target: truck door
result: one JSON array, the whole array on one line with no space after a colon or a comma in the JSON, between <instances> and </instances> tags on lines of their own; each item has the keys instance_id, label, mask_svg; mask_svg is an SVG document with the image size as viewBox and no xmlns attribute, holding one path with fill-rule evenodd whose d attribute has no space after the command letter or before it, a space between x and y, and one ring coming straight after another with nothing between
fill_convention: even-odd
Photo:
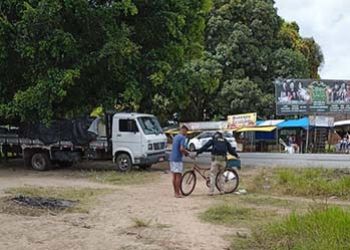
<instances>
[{"instance_id":1,"label":"truck door","mask_svg":"<svg viewBox=\"0 0 350 250\"><path fill-rule=\"evenodd\" d=\"M134 157L140 157L142 154L142 147L141 138L142 138L139 127L138 126L135 119L123 119L121 118L117 120L118 124L118 127L114 144L116 147L125 148L129 149L132 153Z\"/></svg>"}]
</instances>

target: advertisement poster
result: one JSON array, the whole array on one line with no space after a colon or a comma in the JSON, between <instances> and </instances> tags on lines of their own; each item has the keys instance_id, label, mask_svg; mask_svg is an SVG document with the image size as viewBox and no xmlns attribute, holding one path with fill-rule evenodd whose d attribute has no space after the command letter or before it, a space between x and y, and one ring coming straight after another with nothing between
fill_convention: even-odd
<instances>
[{"instance_id":1,"label":"advertisement poster","mask_svg":"<svg viewBox=\"0 0 350 250\"><path fill-rule=\"evenodd\" d=\"M257 117L257 113L245 113L247 114L232 115L228 116L227 119L228 125L228 129L233 129L235 130L244 127L248 127L255 126L256 124Z\"/></svg>"},{"instance_id":2,"label":"advertisement poster","mask_svg":"<svg viewBox=\"0 0 350 250\"><path fill-rule=\"evenodd\" d=\"M279 79L275 81L276 101L276 113L279 115L308 114L338 113L350 112L350 80L323 80L301 79Z\"/></svg>"}]
</instances>

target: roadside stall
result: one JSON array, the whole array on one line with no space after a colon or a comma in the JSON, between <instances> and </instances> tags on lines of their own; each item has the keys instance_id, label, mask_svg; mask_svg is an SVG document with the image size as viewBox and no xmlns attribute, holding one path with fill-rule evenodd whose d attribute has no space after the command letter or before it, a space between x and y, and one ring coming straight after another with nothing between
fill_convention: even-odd
<instances>
[{"instance_id":1,"label":"roadside stall","mask_svg":"<svg viewBox=\"0 0 350 250\"><path fill-rule=\"evenodd\" d=\"M309 116L310 123L309 134L310 134L309 139L309 152L316 153L320 153L331 152L335 151L335 146L336 145L332 146L336 137L334 137L334 117L326 116Z\"/></svg>"},{"instance_id":2,"label":"roadside stall","mask_svg":"<svg viewBox=\"0 0 350 250\"><path fill-rule=\"evenodd\" d=\"M280 121L276 122L271 120L272 121L258 121L257 124L259 125L252 127L245 127L240 129L236 131L240 138L244 139L244 143L243 148L245 152L268 152L276 150L276 128L275 123L282 122Z\"/></svg>"},{"instance_id":3,"label":"roadside stall","mask_svg":"<svg viewBox=\"0 0 350 250\"><path fill-rule=\"evenodd\" d=\"M290 137L295 137L295 143L299 146L300 150L300 152L305 152L305 149L309 146L307 146L309 139L309 132L308 134L310 124L309 123L309 118L307 117L303 117L305 118L290 120L286 120L283 122L277 125L278 132L278 138L280 138L287 144ZM280 151L282 151L282 149L279 145Z\"/></svg>"}]
</instances>

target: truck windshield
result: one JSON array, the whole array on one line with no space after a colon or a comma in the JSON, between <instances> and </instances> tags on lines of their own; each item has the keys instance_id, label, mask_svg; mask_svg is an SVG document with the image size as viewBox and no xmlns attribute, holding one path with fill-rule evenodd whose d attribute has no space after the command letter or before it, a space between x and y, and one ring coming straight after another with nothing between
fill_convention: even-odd
<instances>
[{"instance_id":1,"label":"truck windshield","mask_svg":"<svg viewBox=\"0 0 350 250\"><path fill-rule=\"evenodd\" d=\"M155 117L139 117L138 120L144 133L147 135L154 134L159 134L163 133L162 129L158 121Z\"/></svg>"}]
</instances>

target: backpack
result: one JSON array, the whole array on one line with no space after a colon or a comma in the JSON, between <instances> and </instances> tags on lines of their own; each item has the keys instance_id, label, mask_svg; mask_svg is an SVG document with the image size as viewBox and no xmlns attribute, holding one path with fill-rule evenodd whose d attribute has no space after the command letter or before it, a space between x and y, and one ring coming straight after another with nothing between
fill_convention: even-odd
<instances>
[{"instance_id":1,"label":"backpack","mask_svg":"<svg viewBox=\"0 0 350 250\"><path fill-rule=\"evenodd\" d=\"M221 155L226 156L226 155L228 151L227 145L227 141L223 138L214 138L213 141L213 147L212 154L215 155Z\"/></svg>"}]
</instances>

